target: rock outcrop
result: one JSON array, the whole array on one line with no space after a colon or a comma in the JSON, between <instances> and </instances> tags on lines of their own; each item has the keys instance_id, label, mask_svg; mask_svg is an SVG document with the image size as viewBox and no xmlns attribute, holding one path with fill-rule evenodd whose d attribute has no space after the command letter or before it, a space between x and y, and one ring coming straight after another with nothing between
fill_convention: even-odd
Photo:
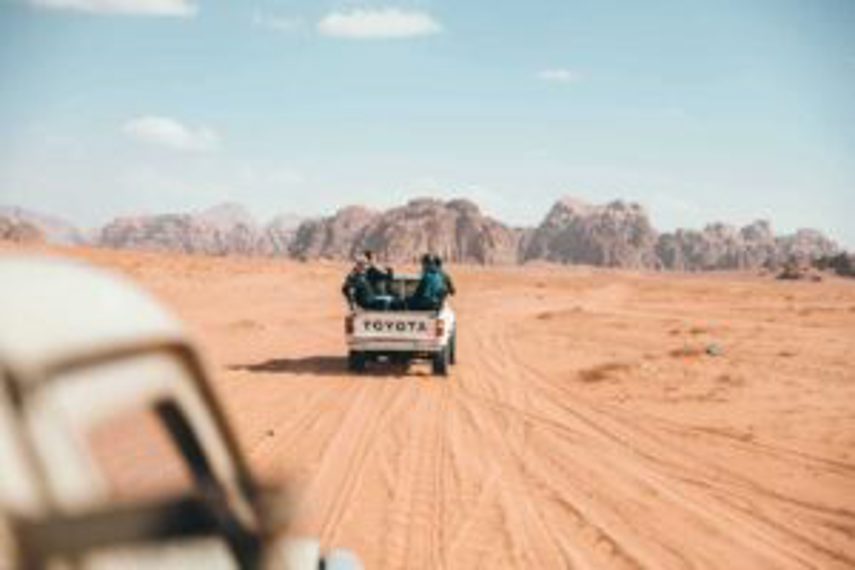
<instances>
[{"instance_id":1,"label":"rock outcrop","mask_svg":"<svg viewBox=\"0 0 855 570\"><path fill-rule=\"evenodd\" d=\"M372 249L381 259L391 262L411 262L424 252L433 252L452 262L491 264L515 263L518 258L518 249L521 233L483 214L475 204L467 200L442 201L433 199L415 199L402 206L382 212L376 212L356 207L345 208L329 218L304 222L298 230L290 251L294 256L306 258L317 257L348 258L365 249Z\"/></svg>"},{"instance_id":2,"label":"rock outcrop","mask_svg":"<svg viewBox=\"0 0 855 570\"><path fill-rule=\"evenodd\" d=\"M147 216L117 218L102 228L97 239L97 244L105 247L179 252L188 254L266 256L283 256L287 254L293 232L293 224L287 227L283 218L278 218L265 228L260 228L250 214L237 204L223 204L197 214L166 214Z\"/></svg>"},{"instance_id":3,"label":"rock outcrop","mask_svg":"<svg viewBox=\"0 0 855 570\"><path fill-rule=\"evenodd\" d=\"M86 242L84 235L71 223L61 218L14 206L0 206L0 215L8 220L19 222L35 227L42 235L44 241L55 244L68 245L78 245Z\"/></svg>"},{"instance_id":4,"label":"rock outcrop","mask_svg":"<svg viewBox=\"0 0 855 570\"><path fill-rule=\"evenodd\" d=\"M643 208L639 204L616 201L603 205L593 205L573 199L563 199L556 203L543 221L528 238L522 256L523 261L542 259L561 263L633 268L656 268L659 264L655 249L657 234Z\"/></svg>"},{"instance_id":5,"label":"rock outcrop","mask_svg":"<svg viewBox=\"0 0 855 570\"><path fill-rule=\"evenodd\" d=\"M777 268L793 260L805 264L816 258L832 254L837 251L837 246L822 234L812 230L801 230L791 235L775 237L769 221L760 220L740 229L721 223L710 224L700 231L679 229L672 233L661 234L657 243L656 252L664 268L683 271L736 270L748 270L760 268Z\"/></svg>"},{"instance_id":6,"label":"rock outcrop","mask_svg":"<svg viewBox=\"0 0 855 570\"><path fill-rule=\"evenodd\" d=\"M262 242L266 247L265 254L280 257L290 256L289 249L296 236L297 229L303 220L297 216L292 214L284 214L274 217L264 228L264 233Z\"/></svg>"},{"instance_id":7,"label":"rock outcrop","mask_svg":"<svg viewBox=\"0 0 855 570\"><path fill-rule=\"evenodd\" d=\"M734 226L721 223L709 224L700 231L679 229L672 233L662 234L657 243L656 250L664 268L685 271L694 271L757 268L768 264L777 258L777 247L770 225L764 221L758 221L739 229Z\"/></svg>"},{"instance_id":8,"label":"rock outcrop","mask_svg":"<svg viewBox=\"0 0 855 570\"><path fill-rule=\"evenodd\" d=\"M700 230L682 229L658 234L641 205L619 201L597 206L569 198L558 201L536 228L512 228L484 214L472 201L461 199L446 201L423 197L381 212L358 206L345 207L331 216L302 221L294 215L279 215L262 227L240 204L226 203L195 214L167 214L117 218L88 236L59 218L12 207L0 208L0 236L18 241L44 240L50 243L69 244L89 243L105 247L168 251L192 254L347 259L368 248L376 252L379 258L390 263L413 262L424 252L436 253L455 263L510 264L540 260L558 263L641 269L665 269L681 271L780 269L788 264L823 267L845 275L851 272L850 260L832 240L816 230L803 229L789 235L775 236L769 221L759 220L740 228L722 223L712 223Z\"/></svg>"},{"instance_id":9,"label":"rock outcrop","mask_svg":"<svg viewBox=\"0 0 855 570\"><path fill-rule=\"evenodd\" d=\"M815 259L833 256L840 252L839 246L832 240L819 231L811 229L800 229L793 234L782 236L776 239L779 263L792 260L807 264Z\"/></svg>"},{"instance_id":10,"label":"rock outcrop","mask_svg":"<svg viewBox=\"0 0 855 570\"><path fill-rule=\"evenodd\" d=\"M307 220L300 224L289 247L290 254L295 257L305 259L322 257L343 259L350 258L360 248L367 227L380 215L376 212L359 206L349 206L340 210L330 217Z\"/></svg>"},{"instance_id":11,"label":"rock outcrop","mask_svg":"<svg viewBox=\"0 0 855 570\"><path fill-rule=\"evenodd\" d=\"M35 225L26 221L0 214L0 241L7 241L22 244L27 244L38 243L46 241L46 237L43 231Z\"/></svg>"}]
</instances>

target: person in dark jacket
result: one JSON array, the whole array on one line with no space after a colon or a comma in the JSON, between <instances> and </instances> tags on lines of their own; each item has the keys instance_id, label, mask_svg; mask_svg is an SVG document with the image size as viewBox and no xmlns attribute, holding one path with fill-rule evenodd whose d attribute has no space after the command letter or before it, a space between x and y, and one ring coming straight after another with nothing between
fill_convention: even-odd
<instances>
[{"instance_id":1,"label":"person in dark jacket","mask_svg":"<svg viewBox=\"0 0 855 570\"><path fill-rule=\"evenodd\" d=\"M346 278L342 288L342 292L352 310L356 306L362 308L380 310L386 308L386 303L376 297L375 292L368 279L367 270L367 263L365 259L361 258L356 261L353 268Z\"/></svg>"},{"instance_id":2,"label":"person in dark jacket","mask_svg":"<svg viewBox=\"0 0 855 570\"><path fill-rule=\"evenodd\" d=\"M366 270L366 277L374 293L378 295L387 295L389 292L389 284L394 278L394 272L392 268L388 267L384 270L377 267L374 262L374 255L372 250L367 250L363 253L367 265Z\"/></svg>"},{"instance_id":3,"label":"person in dark jacket","mask_svg":"<svg viewBox=\"0 0 855 570\"><path fill-rule=\"evenodd\" d=\"M442 274L447 295L455 295L456 289L450 276L443 268L443 263L441 257L437 255L438 256L434 256L434 263L438 271Z\"/></svg>"},{"instance_id":4,"label":"person in dark jacket","mask_svg":"<svg viewBox=\"0 0 855 570\"><path fill-rule=\"evenodd\" d=\"M433 256L426 254L422 257L422 276L415 292L407 301L406 306L412 310L436 310L440 308L443 300L446 295L445 281L441 273L435 265Z\"/></svg>"}]
</instances>

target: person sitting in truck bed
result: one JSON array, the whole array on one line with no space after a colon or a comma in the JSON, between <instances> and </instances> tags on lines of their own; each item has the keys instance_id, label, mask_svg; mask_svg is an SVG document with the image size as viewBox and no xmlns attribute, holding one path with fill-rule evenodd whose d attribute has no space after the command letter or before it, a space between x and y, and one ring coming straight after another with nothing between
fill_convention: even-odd
<instances>
[{"instance_id":1,"label":"person sitting in truck bed","mask_svg":"<svg viewBox=\"0 0 855 570\"><path fill-rule=\"evenodd\" d=\"M392 268L388 267L384 270L377 267L374 262L374 254L372 250L365 250L363 255L367 264L366 273L366 277L374 293L378 295L389 295L389 284L394 278L394 272Z\"/></svg>"},{"instance_id":2,"label":"person sitting in truck bed","mask_svg":"<svg viewBox=\"0 0 855 570\"><path fill-rule=\"evenodd\" d=\"M444 299L447 293L443 275L436 266L433 256L426 254L422 258L422 277L413 295L406 300L406 307L411 310L438 310L441 306Z\"/></svg>"},{"instance_id":3,"label":"person sitting in truck bed","mask_svg":"<svg viewBox=\"0 0 855 570\"><path fill-rule=\"evenodd\" d=\"M442 260L440 256L436 255L434 258L434 263L437 269L442 275L443 277L446 294L452 296L456 294L456 289L450 276L443 268L442 264L443 264Z\"/></svg>"},{"instance_id":4,"label":"person sitting in truck bed","mask_svg":"<svg viewBox=\"0 0 855 570\"><path fill-rule=\"evenodd\" d=\"M353 268L346 278L342 288L342 292L352 310L356 306L366 309L379 310L385 310L388 306L388 302L376 294L368 279L368 264L366 260L361 257L357 259Z\"/></svg>"}]
</instances>

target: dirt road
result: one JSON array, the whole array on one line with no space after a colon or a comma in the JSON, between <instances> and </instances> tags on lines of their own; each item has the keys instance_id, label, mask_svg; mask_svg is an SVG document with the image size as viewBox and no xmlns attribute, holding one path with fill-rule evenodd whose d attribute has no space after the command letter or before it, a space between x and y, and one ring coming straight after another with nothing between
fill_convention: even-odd
<instances>
[{"instance_id":1,"label":"dirt road","mask_svg":"<svg viewBox=\"0 0 855 570\"><path fill-rule=\"evenodd\" d=\"M855 283L831 279L821 283L781 283L754 276L666 276L537 267L524 269L457 269L460 361L448 379L432 378L426 365L409 371L374 369L360 377L346 373L342 332L343 305L338 292L343 266L91 252L84 256L131 274L177 310L202 338L214 363L218 388L253 465L268 478L288 479L300 490L296 530L357 550L370 568L483 568L676 569L855 568Z\"/></svg>"}]
</instances>

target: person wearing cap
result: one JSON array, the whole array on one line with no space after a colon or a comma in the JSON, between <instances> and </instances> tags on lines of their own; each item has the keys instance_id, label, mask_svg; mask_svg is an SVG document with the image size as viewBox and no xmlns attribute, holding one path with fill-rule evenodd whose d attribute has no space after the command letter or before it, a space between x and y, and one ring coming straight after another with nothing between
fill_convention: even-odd
<instances>
[{"instance_id":1,"label":"person wearing cap","mask_svg":"<svg viewBox=\"0 0 855 570\"><path fill-rule=\"evenodd\" d=\"M425 254L422 258L422 277L414 293L406 302L407 308L414 310L435 310L439 309L446 294L445 282L434 261L434 257L429 254Z\"/></svg>"}]
</instances>

